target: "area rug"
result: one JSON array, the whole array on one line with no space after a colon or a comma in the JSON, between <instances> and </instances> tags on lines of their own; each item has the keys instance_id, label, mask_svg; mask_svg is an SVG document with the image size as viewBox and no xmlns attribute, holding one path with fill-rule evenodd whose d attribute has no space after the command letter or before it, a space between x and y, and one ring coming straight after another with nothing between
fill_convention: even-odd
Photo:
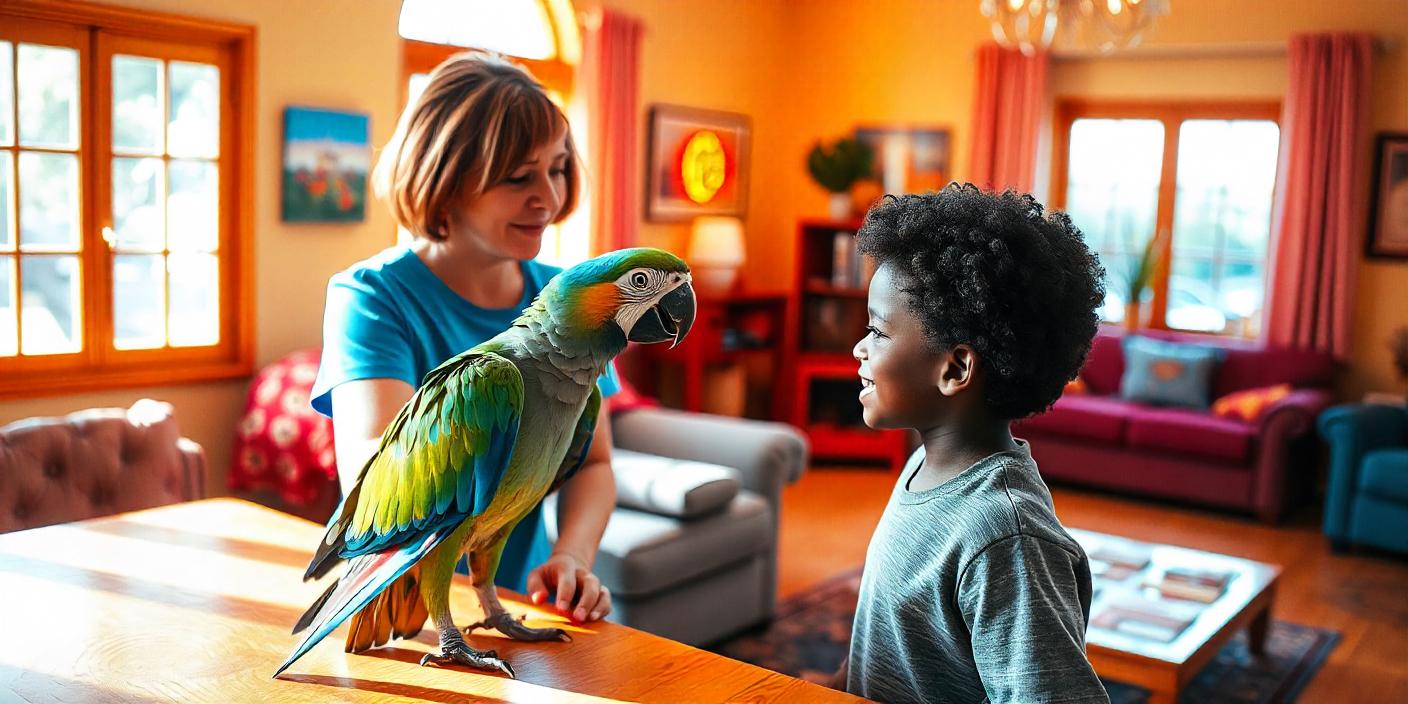
<instances>
[{"instance_id":1,"label":"area rug","mask_svg":"<svg viewBox=\"0 0 1408 704\"><path fill-rule=\"evenodd\" d=\"M825 684L846 655L860 579L859 567L829 579L780 603L774 621L765 629L747 632L710 649L714 652L809 681ZM1254 657L1248 652L1245 632L1234 637L1181 693L1181 703L1273 704L1293 701L1318 670L1340 636L1336 632L1273 619L1264 656ZM1113 704L1141 704L1147 700L1147 691L1136 686L1104 680Z\"/></svg>"}]
</instances>

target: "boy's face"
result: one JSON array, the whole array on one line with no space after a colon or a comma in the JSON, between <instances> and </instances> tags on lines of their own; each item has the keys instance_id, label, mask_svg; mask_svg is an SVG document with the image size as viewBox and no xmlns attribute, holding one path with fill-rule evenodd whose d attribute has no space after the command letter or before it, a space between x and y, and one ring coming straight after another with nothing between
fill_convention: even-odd
<instances>
[{"instance_id":1,"label":"boy's face","mask_svg":"<svg viewBox=\"0 0 1408 704\"><path fill-rule=\"evenodd\" d=\"M853 355L860 363L859 373L863 387L859 398L866 424L875 429L928 428L942 413L943 396L939 386L943 356L930 350L920 322L910 309L907 295L900 289L903 284L889 265L882 265L876 272L870 284L868 301L869 325L867 334L853 347Z\"/></svg>"}]
</instances>

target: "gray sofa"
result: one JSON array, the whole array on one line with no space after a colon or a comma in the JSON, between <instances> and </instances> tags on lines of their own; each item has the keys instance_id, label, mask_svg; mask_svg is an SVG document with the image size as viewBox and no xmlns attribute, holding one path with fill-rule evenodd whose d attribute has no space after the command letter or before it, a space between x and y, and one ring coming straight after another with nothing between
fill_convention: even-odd
<instances>
[{"instance_id":1,"label":"gray sofa","mask_svg":"<svg viewBox=\"0 0 1408 704\"><path fill-rule=\"evenodd\" d=\"M782 487L799 479L807 464L807 445L801 433L789 425L659 409L638 409L618 414L612 420L619 500L603 537L594 571L612 592L614 609L610 620L692 645L706 645L771 618L776 601L778 525ZM555 506L545 509L550 537L556 539ZM686 462L649 465L649 455ZM691 463L711 463L728 469L704 467Z\"/></svg>"}]
</instances>

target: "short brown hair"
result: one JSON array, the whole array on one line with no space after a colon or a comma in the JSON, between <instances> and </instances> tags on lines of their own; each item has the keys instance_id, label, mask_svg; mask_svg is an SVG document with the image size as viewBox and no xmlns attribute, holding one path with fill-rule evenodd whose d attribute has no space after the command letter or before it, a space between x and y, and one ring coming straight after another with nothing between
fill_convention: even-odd
<instances>
[{"instance_id":1,"label":"short brown hair","mask_svg":"<svg viewBox=\"0 0 1408 704\"><path fill-rule=\"evenodd\" d=\"M579 190L578 157L565 116L530 73L498 56L481 52L464 52L451 57L434 69L422 94L403 111L394 134L381 153L372 175L376 195L387 202L396 221L414 235L444 240L449 210L464 198L473 199L504 180L537 149L566 131L567 138L566 191L554 222L559 222L574 210Z\"/></svg>"}]
</instances>

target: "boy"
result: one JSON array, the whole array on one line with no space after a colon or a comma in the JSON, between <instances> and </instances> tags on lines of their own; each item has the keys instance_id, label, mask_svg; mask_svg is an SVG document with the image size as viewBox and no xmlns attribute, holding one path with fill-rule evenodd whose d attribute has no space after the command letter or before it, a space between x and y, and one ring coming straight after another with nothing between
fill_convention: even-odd
<instances>
[{"instance_id":1,"label":"boy","mask_svg":"<svg viewBox=\"0 0 1408 704\"><path fill-rule=\"evenodd\" d=\"M1085 655L1084 642L1091 597L1091 577L1085 553L1060 525L1026 443L1011 436L1010 422L1047 409L1081 368L1098 326L1097 310L1103 301L1102 268L1066 214L1043 215L1043 207L1027 194L983 192L970 184L953 184L938 193L887 198L869 213L858 235L860 251L875 258L878 268L869 289L869 333L856 345L864 420L872 428L917 428L924 444L906 465L869 546L848 659L836 676L852 694L889 702L1109 702Z\"/></svg>"}]
</instances>

